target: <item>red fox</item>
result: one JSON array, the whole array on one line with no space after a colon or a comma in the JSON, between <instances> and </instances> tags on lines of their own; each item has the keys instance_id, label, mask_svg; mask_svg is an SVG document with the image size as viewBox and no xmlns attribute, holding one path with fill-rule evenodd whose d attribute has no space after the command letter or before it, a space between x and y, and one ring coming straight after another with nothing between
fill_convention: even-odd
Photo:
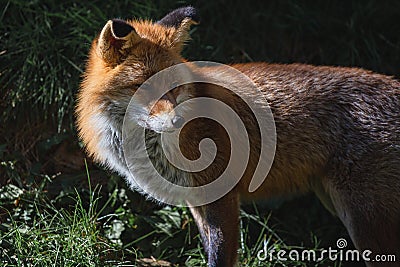
<instances>
[{"instance_id":1,"label":"red fox","mask_svg":"<svg viewBox=\"0 0 400 267\"><path fill-rule=\"evenodd\" d=\"M126 158L123 147L126 142L134 154L136 142L143 138L137 131L145 129L145 139L148 156L160 175L173 184L196 187L213 182L224 170L229 163L232 143L222 125L215 121L203 118L187 122L185 110L176 109L179 105L199 97L213 98L225 103L235 111L244 123L247 131L250 150L248 164L242 174L236 174L240 180L228 193L213 202L198 206L188 204L198 227L208 259L208 266L234 266L237 262L240 200L253 199L314 191L324 205L341 219L358 250L370 250L375 254L394 254L400 258L400 83L393 78L357 68L314 66L302 64L279 64L257 63L235 64L230 66L245 74L259 89L258 105L270 109L274 117L276 130L276 148L274 160L265 180L255 192L249 192L248 188L260 157L260 129L252 111L237 94L222 86L204 83L194 83L179 85L151 103L133 102L133 114L129 119L129 128L125 133L130 142L123 140L123 125L128 106L135 93L150 77L163 70L185 61L181 55L184 44L189 38L189 27L198 21L197 11L192 7L184 7L173 11L157 22L142 20L123 20L115 19L108 21L97 38L93 41L76 108L78 131L89 153L96 160L124 176L132 188L146 194L153 193L167 200L172 193L165 188L155 186L152 174L139 158ZM197 160L200 156L199 145L204 138L213 140L217 151L215 158L206 169L194 172L183 171L171 164L163 153L161 134L179 129L179 146L175 147L189 160ZM246 93L246 88L237 77L227 77L230 83ZM186 75L202 75L191 69L189 63ZM135 181L137 177L144 181L140 187ZM211 67L204 72L212 73L218 70ZM399 264L386 262L384 266L399 266ZM370 260L366 265L374 266L379 264ZM145 89L149 95L153 90Z\"/></svg>"}]
</instances>

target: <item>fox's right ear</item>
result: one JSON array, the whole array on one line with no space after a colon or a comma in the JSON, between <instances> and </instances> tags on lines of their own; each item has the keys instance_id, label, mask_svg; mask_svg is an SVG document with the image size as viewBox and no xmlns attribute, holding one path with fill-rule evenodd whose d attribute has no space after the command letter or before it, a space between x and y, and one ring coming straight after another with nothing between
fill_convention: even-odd
<instances>
[{"instance_id":1,"label":"fox's right ear","mask_svg":"<svg viewBox=\"0 0 400 267\"><path fill-rule=\"evenodd\" d=\"M130 24L125 21L118 19L112 19L114 20L109 20L102 30L99 37L97 44L97 52L100 57L107 63L113 66L120 64L125 58L126 54L126 50L139 42L141 38L136 32L134 28Z\"/></svg>"},{"instance_id":2,"label":"fox's right ear","mask_svg":"<svg viewBox=\"0 0 400 267\"><path fill-rule=\"evenodd\" d=\"M185 19L190 20L195 24L199 23L200 18L198 13L196 9L195 8L191 6L186 6L188 7L183 7L176 9L169 13L164 17L156 23L163 25L164 26L178 28Z\"/></svg>"},{"instance_id":3,"label":"fox's right ear","mask_svg":"<svg viewBox=\"0 0 400 267\"><path fill-rule=\"evenodd\" d=\"M199 16L197 11L194 7L188 6L186 7L179 8L173 11L168 14L163 18L156 23L167 27L171 27L175 29L175 31L172 37L172 46L176 51L181 52L184 44L190 38L189 33L190 25L199 23Z\"/></svg>"}]
</instances>

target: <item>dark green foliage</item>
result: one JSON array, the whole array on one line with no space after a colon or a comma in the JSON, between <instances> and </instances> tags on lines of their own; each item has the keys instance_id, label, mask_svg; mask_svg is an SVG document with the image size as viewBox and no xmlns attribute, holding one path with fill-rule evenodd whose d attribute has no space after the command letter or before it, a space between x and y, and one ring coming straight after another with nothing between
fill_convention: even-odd
<instances>
[{"instance_id":1,"label":"dark green foliage","mask_svg":"<svg viewBox=\"0 0 400 267\"><path fill-rule=\"evenodd\" d=\"M195 49L197 54L189 47L190 52L190 58L212 59L224 62L251 61L269 61L285 63L298 62L322 65L358 66L393 75L397 75L400 68L400 25L396 21L400 14L400 3L396 1L349 1L345 2L331 1L250 1L245 4L241 1L234 0L229 2L221 1L210 1L199 6L202 22L193 38L208 47L208 51Z\"/></svg>"},{"instance_id":2,"label":"dark green foliage","mask_svg":"<svg viewBox=\"0 0 400 267\"><path fill-rule=\"evenodd\" d=\"M76 140L73 119L74 98L78 89L91 41L110 18L148 18L158 20L177 7L192 5L198 9L201 23L192 29L192 40L183 52L189 60L207 60L225 63L257 61L265 61L286 63L297 62L324 65L356 66L399 77L400 61L400 0L315 1L280 0L276 1L187 1L183 0L143 1L124 0L118 1L102 1L2 0L0 4L0 241L0 264L11 264L34 263L33 255L42 260L42 267L56 262L67 266L66 259L82 260L83 266L111 266L125 262L131 264L137 258L154 256L175 263L200 266L205 264L194 224L187 210L176 208L157 208L126 188L122 181L91 165L96 177L105 184L98 198L93 198L93 192L87 193L88 185L80 183L87 177L84 169L64 176L64 172L52 159L53 152L61 143ZM331 246L340 236L349 239L341 223L327 213L315 199L310 197L283 205L268 219L268 213L259 213L255 207L246 207L242 214L241 259L250 266L259 266L254 258L265 236L272 236L271 244L287 248L294 245L312 248ZM74 247L73 239L83 238L80 251L62 250L59 245ZM66 253L58 255L59 262L53 260L58 248ZM289 263L304 267L309 263ZM61 237L71 233L70 241ZM78 187L78 194L70 188ZM90 206L95 201L96 207Z\"/></svg>"}]
</instances>

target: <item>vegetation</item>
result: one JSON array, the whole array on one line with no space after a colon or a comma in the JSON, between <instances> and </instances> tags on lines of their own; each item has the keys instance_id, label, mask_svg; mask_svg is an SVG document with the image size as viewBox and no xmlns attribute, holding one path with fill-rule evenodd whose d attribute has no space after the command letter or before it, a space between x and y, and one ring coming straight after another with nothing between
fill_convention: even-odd
<instances>
[{"instance_id":1,"label":"vegetation","mask_svg":"<svg viewBox=\"0 0 400 267\"><path fill-rule=\"evenodd\" d=\"M121 179L89 161L86 165L74 127L74 98L78 89L91 41L109 18L147 18L158 19L174 8L189 4L198 8L201 16L201 24L193 28L191 42L183 52L189 60L209 60L227 63L234 62L265 61L286 63L295 62L330 65L357 66L399 77L400 61L400 1L365 0L344 2L283 0L279 1L187 1L183 0L149 1L67 1L39 0L31 1L12 0L0 2L0 111L1 117L0 138L0 266L170 266L175 265L204 266L206 262L195 226L188 209L155 205L127 188ZM243 206L241 220L240 259L244 266L310 266L309 262L258 261L256 256L268 240L267 247L319 249L335 245L338 238L350 239L340 222L323 209L314 196L305 196L292 201L275 200L257 205L249 204ZM322 262L311 264L321 266L353 266L355 263Z\"/></svg>"}]
</instances>

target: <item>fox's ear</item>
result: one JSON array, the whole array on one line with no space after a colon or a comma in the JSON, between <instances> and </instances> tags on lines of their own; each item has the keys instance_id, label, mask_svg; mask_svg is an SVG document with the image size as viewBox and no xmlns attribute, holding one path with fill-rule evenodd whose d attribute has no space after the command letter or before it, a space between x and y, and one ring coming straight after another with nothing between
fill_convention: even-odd
<instances>
[{"instance_id":1,"label":"fox's ear","mask_svg":"<svg viewBox=\"0 0 400 267\"><path fill-rule=\"evenodd\" d=\"M137 34L135 30L131 25L124 21L119 19L112 19L114 20L109 20L102 30L99 37L97 44L97 52L100 57L107 63L114 66L120 64L125 58L126 54L126 50L136 44L141 40L141 37Z\"/></svg>"},{"instance_id":2,"label":"fox's ear","mask_svg":"<svg viewBox=\"0 0 400 267\"><path fill-rule=\"evenodd\" d=\"M183 49L183 44L190 38L189 33L190 25L199 23L199 15L194 7L189 6L185 7L179 8L173 11L168 14L163 18L156 23L167 27L171 27L175 28L175 32L173 36L172 44L174 48L179 52Z\"/></svg>"},{"instance_id":3,"label":"fox's ear","mask_svg":"<svg viewBox=\"0 0 400 267\"><path fill-rule=\"evenodd\" d=\"M163 18L156 23L160 24L164 26L178 28L185 19L189 19L193 21L193 23L199 23L199 17L197 11L194 7L188 6L189 7L185 7L179 8L173 11L168 14Z\"/></svg>"}]
</instances>

